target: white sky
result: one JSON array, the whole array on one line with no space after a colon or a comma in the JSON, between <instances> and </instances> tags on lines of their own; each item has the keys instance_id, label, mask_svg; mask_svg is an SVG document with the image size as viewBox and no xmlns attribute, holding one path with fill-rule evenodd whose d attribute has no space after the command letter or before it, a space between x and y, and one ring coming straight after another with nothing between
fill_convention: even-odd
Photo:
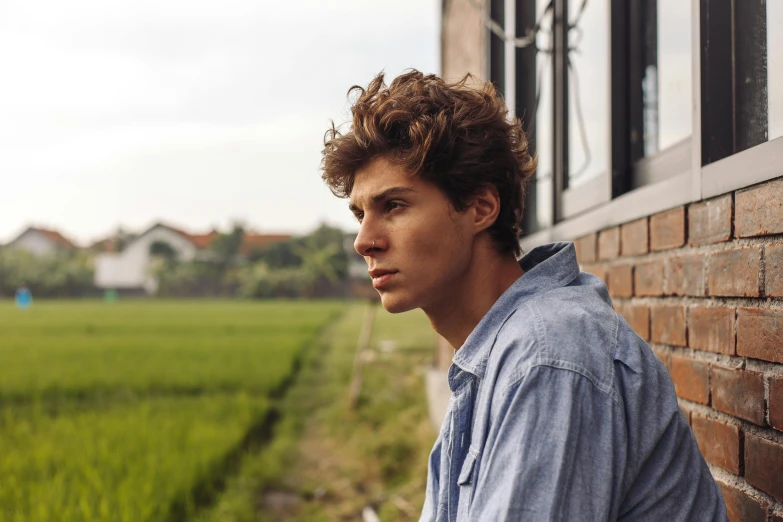
<instances>
[{"instance_id":1,"label":"white sky","mask_svg":"<svg viewBox=\"0 0 783 522\"><path fill-rule=\"evenodd\" d=\"M410 67L437 74L439 67L440 1L300 0L295 1L205 0L0 0L0 244L8 241L29 224L52 227L83 244L106 235L121 225L128 230L142 229L158 219L198 233L214 226L227 227L236 218L261 231L307 232L323 220L351 230L356 228L345 201L333 197L320 179L318 171L323 134L331 117L341 123L347 116L346 90L353 84L365 84L382 68L392 77Z\"/></svg>"}]
</instances>

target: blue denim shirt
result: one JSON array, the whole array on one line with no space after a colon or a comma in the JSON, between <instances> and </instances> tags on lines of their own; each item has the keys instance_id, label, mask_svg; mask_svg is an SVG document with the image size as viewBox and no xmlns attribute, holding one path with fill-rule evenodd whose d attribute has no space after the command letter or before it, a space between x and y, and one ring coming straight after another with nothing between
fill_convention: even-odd
<instances>
[{"instance_id":1,"label":"blue denim shirt","mask_svg":"<svg viewBox=\"0 0 783 522\"><path fill-rule=\"evenodd\" d=\"M430 455L426 497L420 521L436 522L529 520L628 521L727 521L724 501L677 402L673 384L664 366L613 308L603 280L579 271L573 243L559 243L536 248L519 261L525 273L500 297L455 354L447 377L452 394L446 419Z\"/></svg>"}]
</instances>

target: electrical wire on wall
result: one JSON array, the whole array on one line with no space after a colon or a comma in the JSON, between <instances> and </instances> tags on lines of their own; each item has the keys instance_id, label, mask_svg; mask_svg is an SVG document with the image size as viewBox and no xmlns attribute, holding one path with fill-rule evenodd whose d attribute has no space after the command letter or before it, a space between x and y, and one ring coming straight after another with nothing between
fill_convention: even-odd
<instances>
[{"instance_id":1,"label":"electrical wire on wall","mask_svg":"<svg viewBox=\"0 0 783 522\"><path fill-rule=\"evenodd\" d=\"M535 103L529 133L534 131L540 102L544 73L551 68L553 48L551 38L551 30L543 29L543 22L547 16L552 16L554 8L554 0L550 0L532 28L524 35L519 37L506 34L502 27L489 16L486 9L474 0L468 0L469 4L480 13L482 21L486 28L506 43L511 43L517 48L535 47L536 52L546 55L547 59L541 62L538 67ZM580 52L579 46L582 40L584 32L583 28L579 25L589 0L582 0L576 16L568 25L569 38L572 30L576 36L575 42L568 46L567 62L569 82L573 88L574 96L574 107L580 139L584 152L585 159L581 166L569 175L569 179L574 180L582 176L588 169L592 159L582 108L581 93L578 74L571 59L571 54ZM536 38L539 33L546 33L550 35L549 48L539 48L536 44ZM540 177L536 176L536 181L550 178L551 174Z\"/></svg>"},{"instance_id":2,"label":"electrical wire on wall","mask_svg":"<svg viewBox=\"0 0 783 522\"><path fill-rule=\"evenodd\" d=\"M588 169L592 158L587 135L586 126L582 110L581 96L581 92L579 84L579 77L571 59L571 53L579 53L579 46L582 40L584 32L579 23L584 13L588 0L583 0L576 17L573 22L569 24L568 29L570 35L572 30L577 36L574 44L569 44L567 60L568 74L569 80L573 87L575 106L575 114L577 119L580 138L584 152L584 160L581 166L568 176L570 180L575 180L581 177Z\"/></svg>"},{"instance_id":3,"label":"electrical wire on wall","mask_svg":"<svg viewBox=\"0 0 783 522\"><path fill-rule=\"evenodd\" d=\"M535 44L535 40L538 33L541 29L541 24L544 18L554 7L554 0L550 0L546 7L534 26L523 36L519 37L507 35L501 26L490 17L485 9L474 0L468 0L468 3L481 15L482 21L486 28L505 42L511 43L518 48L524 48Z\"/></svg>"}]
</instances>

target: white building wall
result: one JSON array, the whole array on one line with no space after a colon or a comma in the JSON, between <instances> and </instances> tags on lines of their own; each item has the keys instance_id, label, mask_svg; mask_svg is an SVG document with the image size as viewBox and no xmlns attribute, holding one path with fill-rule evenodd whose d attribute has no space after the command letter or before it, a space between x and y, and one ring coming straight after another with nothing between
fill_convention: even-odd
<instances>
[{"instance_id":1,"label":"white building wall","mask_svg":"<svg viewBox=\"0 0 783 522\"><path fill-rule=\"evenodd\" d=\"M55 243L51 241L48 237L35 230L28 230L7 246L9 247L27 251L37 256L42 256L52 254L57 251L57 247Z\"/></svg>"},{"instance_id":2,"label":"white building wall","mask_svg":"<svg viewBox=\"0 0 783 522\"><path fill-rule=\"evenodd\" d=\"M481 9L486 9L484 0L442 0L444 4L441 38L441 74L444 79L452 81L462 78L467 72L475 76L477 80L485 79L487 68L487 53L486 48L487 30L482 21Z\"/></svg>"},{"instance_id":3,"label":"white building wall","mask_svg":"<svg viewBox=\"0 0 783 522\"><path fill-rule=\"evenodd\" d=\"M149 253L151 245L157 241L161 241L167 243L176 250L180 260L191 261L195 258L197 251L195 245L181 235L169 229L162 227L152 229L132 242L123 252L101 254L95 257L95 285L101 288L143 288L153 294L158 284L149 273L151 255Z\"/></svg>"}]
</instances>

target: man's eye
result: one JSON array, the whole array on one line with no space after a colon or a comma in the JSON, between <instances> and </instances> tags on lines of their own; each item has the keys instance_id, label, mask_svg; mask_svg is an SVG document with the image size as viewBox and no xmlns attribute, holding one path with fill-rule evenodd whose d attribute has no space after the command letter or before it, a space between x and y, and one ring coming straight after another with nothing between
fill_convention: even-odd
<instances>
[{"instance_id":1,"label":"man's eye","mask_svg":"<svg viewBox=\"0 0 783 522\"><path fill-rule=\"evenodd\" d=\"M403 206L401 203L393 201L389 201L388 203L387 201L386 208L387 212L393 210L397 208L402 208Z\"/></svg>"},{"instance_id":2,"label":"man's eye","mask_svg":"<svg viewBox=\"0 0 783 522\"><path fill-rule=\"evenodd\" d=\"M360 212L358 212L354 214L358 222L361 223L364 216L364 213Z\"/></svg>"}]
</instances>

